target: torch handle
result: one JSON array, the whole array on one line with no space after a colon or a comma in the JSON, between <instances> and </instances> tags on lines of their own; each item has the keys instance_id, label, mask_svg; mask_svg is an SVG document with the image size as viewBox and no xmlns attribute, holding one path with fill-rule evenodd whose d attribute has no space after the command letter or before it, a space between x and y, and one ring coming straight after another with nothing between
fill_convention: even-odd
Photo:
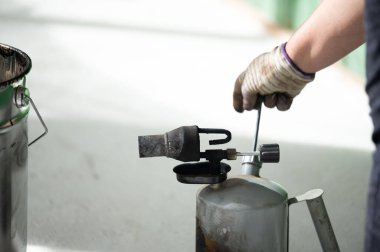
<instances>
[{"instance_id":1,"label":"torch handle","mask_svg":"<svg viewBox=\"0 0 380 252\"><path fill-rule=\"evenodd\" d=\"M314 199L306 200L307 205L311 215L313 222L321 244L322 248L324 252L340 252L339 246L334 233L324 202L321 195Z\"/></svg>"},{"instance_id":2,"label":"torch handle","mask_svg":"<svg viewBox=\"0 0 380 252\"><path fill-rule=\"evenodd\" d=\"M320 189L313 189L303 194L289 199L287 204L291 205L299 202L306 201L307 205L315 227L323 252L340 252L339 246L334 233L324 202L322 196L324 191Z\"/></svg>"}]
</instances>

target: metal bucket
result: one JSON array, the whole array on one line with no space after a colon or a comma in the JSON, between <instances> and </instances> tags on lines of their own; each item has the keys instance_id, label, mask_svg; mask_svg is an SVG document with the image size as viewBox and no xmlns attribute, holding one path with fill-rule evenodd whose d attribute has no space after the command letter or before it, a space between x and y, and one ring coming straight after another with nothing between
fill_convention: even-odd
<instances>
[{"instance_id":1,"label":"metal bucket","mask_svg":"<svg viewBox=\"0 0 380 252\"><path fill-rule=\"evenodd\" d=\"M0 44L0 251L15 252L25 252L27 243L27 171L28 147L47 133L47 129L34 104L30 97L29 92L26 86L26 74L31 70L31 60L28 55L21 51L8 45ZM35 140L28 144L27 119L30 107L30 103L35 110L41 122L45 129L45 132Z\"/></svg>"}]
</instances>

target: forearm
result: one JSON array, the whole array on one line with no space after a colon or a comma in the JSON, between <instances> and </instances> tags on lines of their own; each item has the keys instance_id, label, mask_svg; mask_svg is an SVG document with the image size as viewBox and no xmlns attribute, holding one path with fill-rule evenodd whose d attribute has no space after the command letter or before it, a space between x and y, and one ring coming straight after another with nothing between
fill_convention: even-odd
<instances>
[{"instance_id":1,"label":"forearm","mask_svg":"<svg viewBox=\"0 0 380 252\"><path fill-rule=\"evenodd\" d=\"M305 72L314 73L334 63L361 45L364 41L364 22L363 18L364 8L364 0L324 0L305 23L295 32L286 45L287 52L292 60Z\"/></svg>"}]
</instances>

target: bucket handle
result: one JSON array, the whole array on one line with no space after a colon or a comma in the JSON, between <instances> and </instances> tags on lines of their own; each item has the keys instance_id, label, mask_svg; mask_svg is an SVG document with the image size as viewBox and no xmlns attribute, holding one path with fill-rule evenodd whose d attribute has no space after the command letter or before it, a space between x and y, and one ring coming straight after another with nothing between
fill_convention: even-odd
<instances>
[{"instance_id":1,"label":"bucket handle","mask_svg":"<svg viewBox=\"0 0 380 252\"><path fill-rule=\"evenodd\" d=\"M15 94L15 103L16 107L20 108L29 105L29 103L31 104L38 118L44 129L44 132L39 136L29 143L28 142L28 147L29 147L33 144L39 140L48 133L48 129L37 108L33 100L30 96L29 91L28 89L22 86L18 86L16 89Z\"/></svg>"}]
</instances>

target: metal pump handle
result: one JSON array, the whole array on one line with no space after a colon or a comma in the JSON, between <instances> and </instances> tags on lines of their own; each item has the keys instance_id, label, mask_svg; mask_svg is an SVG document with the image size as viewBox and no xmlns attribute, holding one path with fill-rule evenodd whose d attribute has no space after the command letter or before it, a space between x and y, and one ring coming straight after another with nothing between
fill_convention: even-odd
<instances>
[{"instance_id":1,"label":"metal pump handle","mask_svg":"<svg viewBox=\"0 0 380 252\"><path fill-rule=\"evenodd\" d=\"M257 110L257 115L256 128L254 142L253 147L253 151L256 151L257 148L258 138L259 129L261 116L261 111L263 99L263 96L259 95L257 98L257 106L256 104Z\"/></svg>"}]
</instances>

